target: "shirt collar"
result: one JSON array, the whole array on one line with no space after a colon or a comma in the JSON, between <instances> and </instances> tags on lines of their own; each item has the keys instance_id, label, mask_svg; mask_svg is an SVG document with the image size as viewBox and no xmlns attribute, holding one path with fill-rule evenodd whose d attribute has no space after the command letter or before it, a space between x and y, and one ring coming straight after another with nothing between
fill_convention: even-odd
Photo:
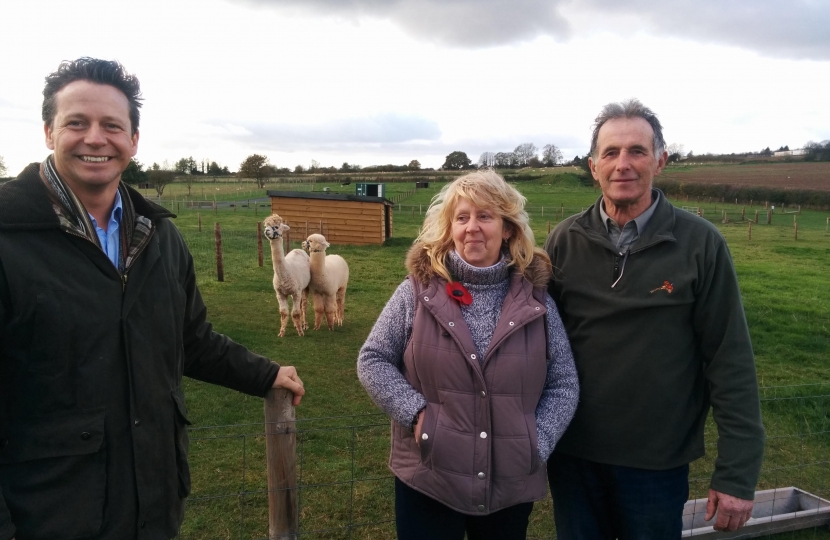
<instances>
[{"instance_id":1,"label":"shirt collar","mask_svg":"<svg viewBox=\"0 0 830 540\"><path fill-rule=\"evenodd\" d=\"M651 189L652 204L644 212L635 218L632 219L639 235L643 232L654 213L660 200L660 191L655 189ZM607 213L605 210L605 206L604 197L600 201L599 209L603 224L607 232L609 232L609 220L613 220Z\"/></svg>"},{"instance_id":2,"label":"shirt collar","mask_svg":"<svg viewBox=\"0 0 830 540\"><path fill-rule=\"evenodd\" d=\"M120 193L117 189L114 204L108 222L108 224L114 221L120 225L121 221L123 210L122 198ZM94 217L90 213L89 216L94 226L99 227L99 225L95 217Z\"/></svg>"}]
</instances>

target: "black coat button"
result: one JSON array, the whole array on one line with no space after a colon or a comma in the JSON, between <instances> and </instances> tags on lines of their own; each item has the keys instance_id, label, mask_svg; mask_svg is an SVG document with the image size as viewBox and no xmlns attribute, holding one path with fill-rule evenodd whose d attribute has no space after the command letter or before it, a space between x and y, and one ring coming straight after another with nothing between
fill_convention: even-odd
<instances>
[{"instance_id":1,"label":"black coat button","mask_svg":"<svg viewBox=\"0 0 830 540\"><path fill-rule=\"evenodd\" d=\"M146 527L146 521L142 521L140 524L140 528L143 529Z\"/></svg>"},{"instance_id":2,"label":"black coat button","mask_svg":"<svg viewBox=\"0 0 830 540\"><path fill-rule=\"evenodd\" d=\"M91 436L89 432L83 432L81 435L81 439L85 441L90 439L91 437Z\"/></svg>"},{"instance_id":3,"label":"black coat button","mask_svg":"<svg viewBox=\"0 0 830 540\"><path fill-rule=\"evenodd\" d=\"M134 421L134 425L136 426L139 426L141 422L139 419L137 419Z\"/></svg>"}]
</instances>

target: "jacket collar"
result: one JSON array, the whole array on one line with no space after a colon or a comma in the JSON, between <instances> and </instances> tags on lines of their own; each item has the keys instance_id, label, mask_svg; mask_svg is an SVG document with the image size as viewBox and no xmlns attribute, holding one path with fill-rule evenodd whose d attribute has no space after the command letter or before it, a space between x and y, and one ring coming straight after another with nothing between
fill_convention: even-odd
<instances>
[{"instance_id":1,"label":"jacket collar","mask_svg":"<svg viewBox=\"0 0 830 540\"><path fill-rule=\"evenodd\" d=\"M418 281L424 284L428 283L431 279L437 275L433 269L426 251L425 245L421 242L415 242L408 252L406 259L406 267L409 273L415 277ZM546 288L552 272L550 261L545 252L537 248L534 251L534 255L531 262L525 270L523 275L534 287Z\"/></svg>"},{"instance_id":2,"label":"jacket collar","mask_svg":"<svg viewBox=\"0 0 830 540\"><path fill-rule=\"evenodd\" d=\"M6 183L0 189L0 230L15 230L60 228L60 222L51 204L46 188L40 177L39 169L40 163L32 163L14 180ZM134 206L136 213L153 221L176 216L166 209L145 199L142 195L129 186L126 186L127 192Z\"/></svg>"},{"instance_id":3,"label":"jacket collar","mask_svg":"<svg viewBox=\"0 0 830 540\"><path fill-rule=\"evenodd\" d=\"M632 252L641 250L663 241L676 241L673 232L675 221L675 208L666 198L663 193L655 188L652 192L657 192L658 202L645 230L641 232L638 239L631 247ZM600 196L595 203L574 220L568 231L586 235L590 240L616 252L616 247L610 242L600 211L602 196Z\"/></svg>"}]
</instances>

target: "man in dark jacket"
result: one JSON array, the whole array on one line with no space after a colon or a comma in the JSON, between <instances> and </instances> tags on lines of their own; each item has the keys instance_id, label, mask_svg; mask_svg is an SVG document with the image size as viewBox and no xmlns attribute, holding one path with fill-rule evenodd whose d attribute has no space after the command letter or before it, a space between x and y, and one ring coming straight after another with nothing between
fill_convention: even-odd
<instances>
[{"instance_id":1,"label":"man in dark jacket","mask_svg":"<svg viewBox=\"0 0 830 540\"><path fill-rule=\"evenodd\" d=\"M593 176L599 183L603 196L586 211L563 221L551 234L546 245L555 270L549 291L558 304L572 346L582 394L574 419L550 459L548 468L558 535L561 540L627 539L662 540L681 537L683 507L688 497L688 464L704 454L703 429L711 405L718 430L718 454L708 496L707 520L716 514L715 529L735 531L750 518L762 458L764 441L754 357L733 264L723 237L713 225L687 212L676 210L651 183L668 160L660 124L654 113L635 100L607 105L596 119L589 162Z\"/></svg>"},{"instance_id":2,"label":"man in dark jacket","mask_svg":"<svg viewBox=\"0 0 830 540\"><path fill-rule=\"evenodd\" d=\"M17 179L0 187L0 540L123 539L170 539L176 534L191 485L187 459L187 414L181 382L184 375L262 397L272 386L292 390L296 406L305 392L293 366L280 367L212 330L196 283L192 258L167 211L120 182L120 175L137 151L140 96L139 82L116 62L85 58L65 63L46 79L43 107L45 141L54 154L27 167Z\"/></svg>"}]
</instances>

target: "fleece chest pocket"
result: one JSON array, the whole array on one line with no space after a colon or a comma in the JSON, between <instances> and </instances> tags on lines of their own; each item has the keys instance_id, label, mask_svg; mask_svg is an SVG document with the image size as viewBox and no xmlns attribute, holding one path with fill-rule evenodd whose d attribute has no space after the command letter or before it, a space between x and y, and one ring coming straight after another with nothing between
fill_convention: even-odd
<instances>
[{"instance_id":1,"label":"fleece chest pocket","mask_svg":"<svg viewBox=\"0 0 830 540\"><path fill-rule=\"evenodd\" d=\"M27 419L8 425L0 445L0 485L19 538L47 538L58 540L92 536L102 527L106 488L105 413L101 410L68 413Z\"/></svg>"}]
</instances>

